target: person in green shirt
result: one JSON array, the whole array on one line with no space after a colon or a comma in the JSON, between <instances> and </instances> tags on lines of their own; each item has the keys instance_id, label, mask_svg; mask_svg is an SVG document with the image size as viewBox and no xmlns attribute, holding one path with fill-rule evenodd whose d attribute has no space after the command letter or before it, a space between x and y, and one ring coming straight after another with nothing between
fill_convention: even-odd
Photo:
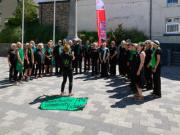
<instances>
[{"instance_id":1,"label":"person in green shirt","mask_svg":"<svg viewBox=\"0 0 180 135\"><path fill-rule=\"evenodd\" d=\"M17 61L16 66L15 79L16 85L19 81L21 84L24 69L24 54L23 47L22 43L18 42L17 45L16 56L17 54ZM19 73L19 77L18 75Z\"/></svg>"}]
</instances>

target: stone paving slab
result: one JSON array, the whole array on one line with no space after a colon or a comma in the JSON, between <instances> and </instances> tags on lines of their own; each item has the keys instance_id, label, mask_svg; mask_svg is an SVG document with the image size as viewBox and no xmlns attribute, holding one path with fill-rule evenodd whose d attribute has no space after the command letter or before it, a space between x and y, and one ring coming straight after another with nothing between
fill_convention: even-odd
<instances>
[{"instance_id":1,"label":"stone paving slab","mask_svg":"<svg viewBox=\"0 0 180 135\"><path fill-rule=\"evenodd\" d=\"M41 97L44 95L55 95L59 94L62 77L45 77L41 79L37 79L30 82L25 82L19 86L15 86L7 82L8 72L7 59L3 58L0 58L0 135L180 135L180 71L178 67L164 67L162 77L162 99L152 99L149 95L151 91L144 92L145 98L145 102L138 102L133 100L131 92L129 88L129 84L124 82L122 78L118 77L103 79L90 77L89 75L78 75L74 76L74 82L73 91L76 97L90 97L86 108L82 111L75 112L57 111L44 111L37 109L43 100ZM68 86L66 86L67 91Z\"/></svg>"}]
</instances>

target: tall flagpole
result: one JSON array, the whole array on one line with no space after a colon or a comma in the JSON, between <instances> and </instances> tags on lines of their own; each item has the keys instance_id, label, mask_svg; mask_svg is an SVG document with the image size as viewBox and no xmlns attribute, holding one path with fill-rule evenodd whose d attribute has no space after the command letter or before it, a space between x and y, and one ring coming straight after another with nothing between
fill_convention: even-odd
<instances>
[{"instance_id":1,"label":"tall flagpole","mask_svg":"<svg viewBox=\"0 0 180 135\"><path fill-rule=\"evenodd\" d=\"M56 38L55 40L56 30L56 0L54 0L54 13L53 26L53 42L55 46L55 42Z\"/></svg>"},{"instance_id":2,"label":"tall flagpole","mask_svg":"<svg viewBox=\"0 0 180 135\"><path fill-rule=\"evenodd\" d=\"M24 16L25 12L24 14L25 10L25 5L24 0L22 0L22 41L21 41L23 45L24 43Z\"/></svg>"},{"instance_id":3,"label":"tall flagpole","mask_svg":"<svg viewBox=\"0 0 180 135\"><path fill-rule=\"evenodd\" d=\"M77 32L78 34L77 29L77 0L75 0L75 38L78 38L78 35Z\"/></svg>"}]
</instances>

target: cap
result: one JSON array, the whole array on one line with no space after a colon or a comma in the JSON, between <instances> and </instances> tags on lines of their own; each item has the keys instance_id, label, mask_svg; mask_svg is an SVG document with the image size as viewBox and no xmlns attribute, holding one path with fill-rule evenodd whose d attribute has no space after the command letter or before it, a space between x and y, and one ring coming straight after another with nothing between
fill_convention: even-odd
<instances>
[{"instance_id":1,"label":"cap","mask_svg":"<svg viewBox=\"0 0 180 135\"><path fill-rule=\"evenodd\" d=\"M153 42L155 45L160 46L160 42L158 40L154 40Z\"/></svg>"}]
</instances>

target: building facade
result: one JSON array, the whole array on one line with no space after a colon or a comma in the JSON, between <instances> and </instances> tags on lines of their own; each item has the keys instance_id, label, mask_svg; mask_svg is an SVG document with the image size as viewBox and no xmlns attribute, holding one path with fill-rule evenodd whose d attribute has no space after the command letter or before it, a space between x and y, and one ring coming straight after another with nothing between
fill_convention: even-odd
<instances>
[{"instance_id":1,"label":"building facade","mask_svg":"<svg viewBox=\"0 0 180 135\"><path fill-rule=\"evenodd\" d=\"M18 0L0 0L0 31L2 29L5 23L8 19L14 12L16 8Z\"/></svg>"},{"instance_id":2,"label":"building facade","mask_svg":"<svg viewBox=\"0 0 180 135\"><path fill-rule=\"evenodd\" d=\"M126 28L135 28L139 30L144 32L149 38L156 39L160 40L163 43L179 43L180 41L180 0L104 0L106 10L107 18L107 30L115 29L120 23ZM78 10L77 8L78 16L78 31L96 31L96 0L79 0L78 3ZM67 17L63 16L63 14L68 15L68 6L64 7L60 2L57 6L57 25L63 29L64 27L67 28L68 26L63 24L68 24ZM53 23L53 7L52 2L48 2L50 3L45 5L51 5L50 12L47 7L46 10L41 7L46 4L40 4L40 8L41 20L42 23Z\"/></svg>"}]
</instances>

